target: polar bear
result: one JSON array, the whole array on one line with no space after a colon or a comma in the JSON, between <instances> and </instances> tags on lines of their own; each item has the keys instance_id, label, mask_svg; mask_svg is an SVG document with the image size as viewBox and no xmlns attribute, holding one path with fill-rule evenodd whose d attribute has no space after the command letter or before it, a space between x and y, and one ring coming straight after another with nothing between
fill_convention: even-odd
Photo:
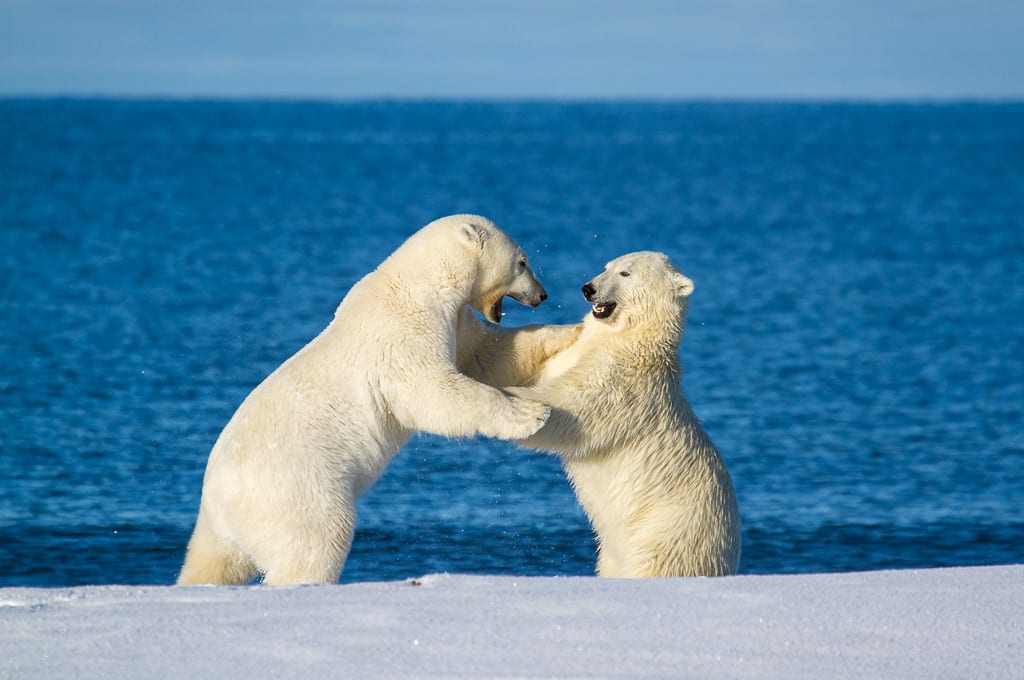
<instances>
[{"instance_id":1,"label":"polar bear","mask_svg":"<svg viewBox=\"0 0 1024 680\"><path fill-rule=\"evenodd\" d=\"M509 395L460 374L455 368L456 330L461 318L475 317L470 307L497 324L505 295L535 307L547 297L520 247L491 221L478 215L456 215L436 220L413 235L372 272L355 284L340 304L330 325L265 379L241 404L215 443L208 460L198 516L177 583L241 584L262 573L265 584L336 583L348 554L355 525L355 500L373 483L399 448L416 430L452 437L486 436L507 439L528 437L544 424L551 411L542 403ZM526 330L492 333L476 328L467 332L467 343L487 334L489 346L502 356L514 356L517 340L551 334ZM515 375L515 361L510 361L505 373ZM547 358L530 352L531 361ZM564 347L551 343L551 353Z\"/></svg>"},{"instance_id":2,"label":"polar bear","mask_svg":"<svg viewBox=\"0 0 1024 680\"><path fill-rule=\"evenodd\" d=\"M575 343L546 361L538 350L539 365L517 367L516 376L535 376L524 386L508 388L510 393L551 405L553 414L542 429L519 442L526 447L557 453L598 538L597 575L608 577L714 576L736 573L741 553L740 515L733 485L722 459L682 393L679 351L693 284L660 252L635 252L609 262L604 272L582 287L586 299L594 304Z\"/></svg>"}]
</instances>

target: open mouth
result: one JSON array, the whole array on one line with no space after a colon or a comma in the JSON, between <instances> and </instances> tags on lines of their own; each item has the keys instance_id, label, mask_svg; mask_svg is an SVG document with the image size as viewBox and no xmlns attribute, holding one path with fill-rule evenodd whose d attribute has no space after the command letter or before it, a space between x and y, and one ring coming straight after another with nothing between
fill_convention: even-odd
<instances>
[{"instance_id":1,"label":"open mouth","mask_svg":"<svg viewBox=\"0 0 1024 680\"><path fill-rule=\"evenodd\" d=\"M608 318L614 311L616 307L616 303L613 301L609 301L605 302L595 303L592 309L592 313L595 318L602 319Z\"/></svg>"},{"instance_id":2,"label":"open mouth","mask_svg":"<svg viewBox=\"0 0 1024 680\"><path fill-rule=\"evenodd\" d=\"M495 303L485 310L485 315L487 319L496 324L500 324L503 315L502 308L502 298L499 298Z\"/></svg>"}]
</instances>

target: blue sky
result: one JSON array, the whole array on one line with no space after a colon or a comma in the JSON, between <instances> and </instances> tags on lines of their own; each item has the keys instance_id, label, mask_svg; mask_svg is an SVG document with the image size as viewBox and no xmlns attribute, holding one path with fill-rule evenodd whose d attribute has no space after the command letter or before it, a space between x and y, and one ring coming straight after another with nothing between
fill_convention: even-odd
<instances>
[{"instance_id":1,"label":"blue sky","mask_svg":"<svg viewBox=\"0 0 1024 680\"><path fill-rule=\"evenodd\" d=\"M824 98L829 99L1024 98L1024 0L713 0L691 1L476 0L330 2L317 0L0 0L0 94L67 94L351 98L378 97L709 98Z\"/></svg>"}]
</instances>

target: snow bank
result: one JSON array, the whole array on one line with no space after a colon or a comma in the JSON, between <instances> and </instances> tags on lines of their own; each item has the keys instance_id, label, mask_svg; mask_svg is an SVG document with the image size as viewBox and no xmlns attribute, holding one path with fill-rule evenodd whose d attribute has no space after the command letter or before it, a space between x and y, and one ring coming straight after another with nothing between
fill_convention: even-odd
<instances>
[{"instance_id":1,"label":"snow bank","mask_svg":"<svg viewBox=\"0 0 1024 680\"><path fill-rule=\"evenodd\" d=\"M413 581L288 588L138 587L113 586L64 589L0 589L0 677L5 678L298 678L459 678L902 677L1024 677L1024 565L1017 566L844 574L628 581L587 578L528 578L431 575Z\"/></svg>"}]
</instances>

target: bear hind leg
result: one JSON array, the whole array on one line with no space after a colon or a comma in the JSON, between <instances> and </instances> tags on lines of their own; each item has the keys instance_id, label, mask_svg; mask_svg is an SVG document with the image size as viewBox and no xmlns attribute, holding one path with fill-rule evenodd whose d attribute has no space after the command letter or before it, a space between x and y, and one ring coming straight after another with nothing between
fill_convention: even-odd
<instances>
[{"instance_id":1,"label":"bear hind leg","mask_svg":"<svg viewBox=\"0 0 1024 680\"><path fill-rule=\"evenodd\" d=\"M185 561L177 580L178 585L210 584L215 585L241 585L249 582L258 572L252 560L238 550L228 545L216 535L202 511L200 511L196 526L188 545Z\"/></svg>"},{"instance_id":2,"label":"bear hind leg","mask_svg":"<svg viewBox=\"0 0 1024 680\"><path fill-rule=\"evenodd\" d=\"M341 570L336 561L330 560L319 561L303 559L298 561L273 565L265 571L262 581L263 585L333 584L337 583Z\"/></svg>"},{"instance_id":3,"label":"bear hind leg","mask_svg":"<svg viewBox=\"0 0 1024 680\"><path fill-rule=\"evenodd\" d=\"M354 534L355 520L355 508L344 504L337 511L336 521L324 526L294 528L286 549L262 556L260 564L265 566L262 582L267 585L330 584L337 583L349 554Z\"/></svg>"}]
</instances>

